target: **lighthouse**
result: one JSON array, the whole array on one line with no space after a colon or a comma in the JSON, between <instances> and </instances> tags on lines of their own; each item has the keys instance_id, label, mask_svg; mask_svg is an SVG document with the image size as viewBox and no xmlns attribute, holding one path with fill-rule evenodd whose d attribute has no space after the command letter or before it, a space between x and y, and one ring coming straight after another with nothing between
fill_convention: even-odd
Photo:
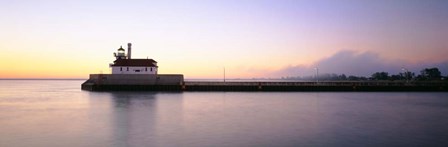
<instances>
[{"instance_id":1,"label":"lighthouse","mask_svg":"<svg viewBox=\"0 0 448 147\"><path fill-rule=\"evenodd\" d=\"M111 69L111 74L90 74L88 79L81 85L81 89L86 90L94 91L113 90L147 90L151 91L166 90L180 90L181 86L184 82L182 74L158 74L158 68L157 63L155 60L148 58L140 59L133 57L131 58L132 50L132 44L128 42L127 47L127 51L121 46L113 53L115 60L109 66Z\"/></svg>"},{"instance_id":2,"label":"lighthouse","mask_svg":"<svg viewBox=\"0 0 448 147\"><path fill-rule=\"evenodd\" d=\"M114 55L116 58L117 59L126 59L125 51L122 47L121 45L120 47L117 51L117 53L114 53Z\"/></svg>"},{"instance_id":3,"label":"lighthouse","mask_svg":"<svg viewBox=\"0 0 448 147\"><path fill-rule=\"evenodd\" d=\"M112 69L112 74L147 74L156 75L158 70L157 62L155 60L151 59L132 59L131 56L131 48L132 44L128 42L128 52L126 56L125 52L127 52L120 45L120 47L114 55L116 59L110 66Z\"/></svg>"}]
</instances>

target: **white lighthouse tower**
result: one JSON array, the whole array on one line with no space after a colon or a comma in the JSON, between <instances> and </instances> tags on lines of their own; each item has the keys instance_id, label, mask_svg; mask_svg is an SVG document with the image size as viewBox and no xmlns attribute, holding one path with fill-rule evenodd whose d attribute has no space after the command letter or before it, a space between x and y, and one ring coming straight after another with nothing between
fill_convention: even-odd
<instances>
[{"instance_id":1,"label":"white lighthouse tower","mask_svg":"<svg viewBox=\"0 0 448 147\"><path fill-rule=\"evenodd\" d=\"M114 55L116 58L117 59L126 59L125 51L122 47L121 45L120 47L117 51L117 53L114 53Z\"/></svg>"}]
</instances>

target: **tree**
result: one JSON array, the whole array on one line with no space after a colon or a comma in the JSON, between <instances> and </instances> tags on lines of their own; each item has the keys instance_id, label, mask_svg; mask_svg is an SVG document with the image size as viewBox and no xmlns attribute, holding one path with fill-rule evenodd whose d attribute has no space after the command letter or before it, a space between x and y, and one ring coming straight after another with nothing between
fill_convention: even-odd
<instances>
[{"instance_id":1,"label":"tree","mask_svg":"<svg viewBox=\"0 0 448 147\"><path fill-rule=\"evenodd\" d=\"M400 76L405 80L410 80L414 78L415 74L415 73L408 71L407 71L403 73L400 73Z\"/></svg>"},{"instance_id":2,"label":"tree","mask_svg":"<svg viewBox=\"0 0 448 147\"><path fill-rule=\"evenodd\" d=\"M420 78L422 78L424 80L440 80L441 78L441 73L438 68L426 68L422 70L421 69L421 73L419 77Z\"/></svg>"},{"instance_id":3,"label":"tree","mask_svg":"<svg viewBox=\"0 0 448 147\"><path fill-rule=\"evenodd\" d=\"M342 74L338 76L338 79L341 80L347 80L347 76L344 74Z\"/></svg>"},{"instance_id":4,"label":"tree","mask_svg":"<svg viewBox=\"0 0 448 147\"><path fill-rule=\"evenodd\" d=\"M372 79L377 80L388 80L389 78L389 76L387 72L377 72L371 75Z\"/></svg>"},{"instance_id":5,"label":"tree","mask_svg":"<svg viewBox=\"0 0 448 147\"><path fill-rule=\"evenodd\" d=\"M352 75L351 74L348 78L348 80L352 81L356 81L360 80L360 78Z\"/></svg>"},{"instance_id":6,"label":"tree","mask_svg":"<svg viewBox=\"0 0 448 147\"><path fill-rule=\"evenodd\" d=\"M400 80L405 79L400 75L391 75L390 78L390 80L394 81L395 80Z\"/></svg>"}]
</instances>

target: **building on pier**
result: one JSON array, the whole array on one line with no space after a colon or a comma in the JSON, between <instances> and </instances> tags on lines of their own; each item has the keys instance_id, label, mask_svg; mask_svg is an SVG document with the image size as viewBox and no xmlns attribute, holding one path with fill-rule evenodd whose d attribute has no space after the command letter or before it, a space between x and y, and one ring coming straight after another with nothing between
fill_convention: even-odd
<instances>
[{"instance_id":1,"label":"building on pier","mask_svg":"<svg viewBox=\"0 0 448 147\"><path fill-rule=\"evenodd\" d=\"M155 60L151 59L132 59L131 56L131 48L132 44L128 42L128 53L126 54L124 49L121 46L118 50L114 55L116 59L110 66L112 69L112 74L147 74L156 75L158 70L157 62Z\"/></svg>"}]
</instances>

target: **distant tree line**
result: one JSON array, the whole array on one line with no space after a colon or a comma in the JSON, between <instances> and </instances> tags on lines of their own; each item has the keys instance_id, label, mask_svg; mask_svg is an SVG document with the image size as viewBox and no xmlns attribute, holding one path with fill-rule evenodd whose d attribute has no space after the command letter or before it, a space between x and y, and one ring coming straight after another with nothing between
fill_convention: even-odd
<instances>
[{"instance_id":1,"label":"distant tree line","mask_svg":"<svg viewBox=\"0 0 448 147\"><path fill-rule=\"evenodd\" d=\"M446 80L447 78L442 76L440 70L437 68L426 68L422 70L421 70L419 75L416 76L415 73L407 71L405 72L394 75L390 75L386 72L377 72L373 74L372 73L371 80L392 80L390 81L399 80L408 80L425 81L432 80L430 81Z\"/></svg>"},{"instance_id":2,"label":"distant tree line","mask_svg":"<svg viewBox=\"0 0 448 147\"><path fill-rule=\"evenodd\" d=\"M407 71L402 72L397 74L391 75L387 72L377 72L373 73L370 77L359 76L355 76L353 75L347 76L344 74L323 74L317 76L319 77L314 76L298 77L282 77L282 79L287 80L310 80L329 81L365 81L369 80L380 81L395 81L399 80L404 81L440 81L445 80L443 81L448 81L448 77L443 77L439 69L437 68L426 68L422 70L421 70L419 75L417 75L413 72Z\"/></svg>"}]
</instances>

